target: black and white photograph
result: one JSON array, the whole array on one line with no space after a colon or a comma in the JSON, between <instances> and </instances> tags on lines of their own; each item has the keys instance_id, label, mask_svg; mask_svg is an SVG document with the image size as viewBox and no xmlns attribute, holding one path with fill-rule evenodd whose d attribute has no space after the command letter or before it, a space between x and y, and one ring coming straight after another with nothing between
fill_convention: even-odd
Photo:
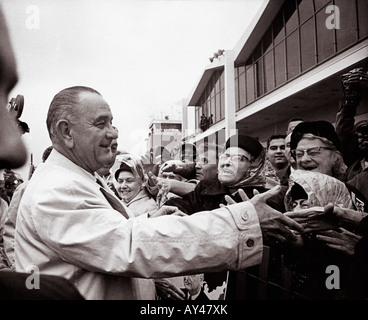
<instances>
[{"instance_id":1,"label":"black and white photograph","mask_svg":"<svg viewBox=\"0 0 368 320\"><path fill-rule=\"evenodd\" d=\"M368 1L362 0L1 0L0 8L0 300L108 300L135 301L135 315L151 319L215 315L232 316L245 305L242 301L341 301L368 301Z\"/></svg>"}]
</instances>

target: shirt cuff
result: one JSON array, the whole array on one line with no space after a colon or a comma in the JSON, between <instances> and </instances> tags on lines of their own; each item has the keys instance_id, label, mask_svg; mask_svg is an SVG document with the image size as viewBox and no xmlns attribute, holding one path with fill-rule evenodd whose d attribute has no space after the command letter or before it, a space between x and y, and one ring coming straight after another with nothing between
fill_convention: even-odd
<instances>
[{"instance_id":1,"label":"shirt cuff","mask_svg":"<svg viewBox=\"0 0 368 320\"><path fill-rule=\"evenodd\" d=\"M248 201L237 203L226 207L231 213L237 226L241 231L239 235L239 259L237 268L241 269L261 263L263 251L263 242L261 229L257 213L252 203Z\"/></svg>"}]
</instances>

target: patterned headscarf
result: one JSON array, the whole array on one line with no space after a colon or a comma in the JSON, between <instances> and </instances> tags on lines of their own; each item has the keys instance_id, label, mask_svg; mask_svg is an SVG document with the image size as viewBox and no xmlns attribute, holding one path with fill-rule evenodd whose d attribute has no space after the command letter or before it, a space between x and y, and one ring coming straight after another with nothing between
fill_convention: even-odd
<instances>
[{"instance_id":1,"label":"patterned headscarf","mask_svg":"<svg viewBox=\"0 0 368 320\"><path fill-rule=\"evenodd\" d=\"M265 163L265 150L263 149L258 156L245 173L242 179L232 187L244 187L251 186L264 187L266 184L266 179L265 170L266 172Z\"/></svg>"},{"instance_id":2,"label":"patterned headscarf","mask_svg":"<svg viewBox=\"0 0 368 320\"><path fill-rule=\"evenodd\" d=\"M308 201L311 206L324 206L330 203L340 207L353 209L353 206L350 194L344 183L337 179L328 175L321 173L298 169L292 172L289 179L289 188L285 196L284 201L286 210L288 211L292 210L292 205L291 188L296 183L300 185L304 189L308 196Z\"/></svg>"},{"instance_id":3,"label":"patterned headscarf","mask_svg":"<svg viewBox=\"0 0 368 320\"><path fill-rule=\"evenodd\" d=\"M146 183L147 179L147 177L144 170L142 162L140 158L134 155L128 153L126 154L119 155L116 157L116 161L120 164L119 168L115 171L114 175L116 180L117 180L118 176L121 171L128 171L132 172L136 179L143 181L142 182L142 183Z\"/></svg>"}]
</instances>

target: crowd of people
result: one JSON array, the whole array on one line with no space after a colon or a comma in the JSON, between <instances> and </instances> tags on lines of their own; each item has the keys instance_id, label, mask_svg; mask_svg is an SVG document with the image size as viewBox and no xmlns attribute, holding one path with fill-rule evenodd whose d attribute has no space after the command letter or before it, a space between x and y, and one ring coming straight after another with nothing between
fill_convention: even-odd
<instances>
[{"instance_id":1,"label":"crowd of people","mask_svg":"<svg viewBox=\"0 0 368 320\"><path fill-rule=\"evenodd\" d=\"M250 135L236 134L228 137L224 145L203 141L197 144L183 143L180 159L172 159L164 146L158 146L142 158L118 147L119 130L112 123L113 116L106 100L93 88L82 86L68 87L55 94L49 106L46 123L51 145L46 147L42 162L34 171L28 181L22 181L12 170L24 164L26 157L20 131L6 106L9 93L17 81L16 65L7 29L0 10L0 34L2 45L0 55L0 122L0 163L6 174L12 173L13 189L1 197L1 243L0 298L5 299L61 299L208 300L206 275L228 272L227 289L221 296L229 300L242 298L242 292L254 289L243 280L246 272L255 275L264 258L265 251L270 252L269 278L290 292L292 299L368 299L368 279L365 271L368 266L367 244L368 224L368 120L355 121L363 90L367 87L368 75L364 69L355 69L341 76L345 93L336 115L336 127L326 120L310 121L300 118L291 119L285 133L270 136L265 145ZM25 285L35 267L39 272L41 288L31 290ZM326 270L331 266L337 266L339 274L332 286L326 285ZM290 280L288 286L283 279L286 273ZM182 276L183 284L173 281ZM273 293L271 299L282 298Z\"/></svg>"}]
</instances>

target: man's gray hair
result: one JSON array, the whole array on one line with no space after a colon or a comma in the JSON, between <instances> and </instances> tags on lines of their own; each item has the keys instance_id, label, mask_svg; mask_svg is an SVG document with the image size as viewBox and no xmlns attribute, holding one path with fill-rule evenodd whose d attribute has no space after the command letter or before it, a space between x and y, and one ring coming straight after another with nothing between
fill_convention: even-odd
<instances>
[{"instance_id":1,"label":"man's gray hair","mask_svg":"<svg viewBox=\"0 0 368 320\"><path fill-rule=\"evenodd\" d=\"M64 89L55 95L50 105L48 112L46 121L47 127L51 141L55 143L61 142L57 133L56 128L57 122L61 119L65 119L73 123L75 120L75 116L78 109L77 107L80 100L80 93L85 92L90 92L95 94L102 95L94 89L89 87L81 86L75 86Z\"/></svg>"}]
</instances>

